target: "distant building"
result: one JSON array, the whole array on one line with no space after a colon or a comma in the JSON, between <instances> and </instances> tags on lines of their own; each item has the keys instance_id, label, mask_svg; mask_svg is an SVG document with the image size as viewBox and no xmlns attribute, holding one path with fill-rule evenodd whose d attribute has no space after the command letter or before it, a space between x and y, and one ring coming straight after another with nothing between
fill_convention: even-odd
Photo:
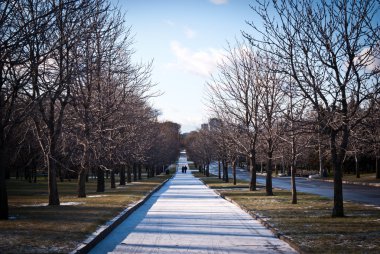
<instances>
[{"instance_id":1,"label":"distant building","mask_svg":"<svg viewBox=\"0 0 380 254\"><path fill-rule=\"evenodd\" d=\"M206 124L201 124L201 129L204 130L209 130L209 124L205 123Z\"/></svg>"},{"instance_id":2,"label":"distant building","mask_svg":"<svg viewBox=\"0 0 380 254\"><path fill-rule=\"evenodd\" d=\"M220 119L216 118L213 118L209 119L209 126L210 130L214 130L219 129L222 125L222 121Z\"/></svg>"}]
</instances>

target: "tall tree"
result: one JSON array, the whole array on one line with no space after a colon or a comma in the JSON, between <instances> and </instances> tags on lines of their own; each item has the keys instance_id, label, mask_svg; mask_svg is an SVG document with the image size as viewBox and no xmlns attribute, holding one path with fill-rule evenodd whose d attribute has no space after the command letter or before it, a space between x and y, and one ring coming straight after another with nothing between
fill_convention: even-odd
<instances>
[{"instance_id":1,"label":"tall tree","mask_svg":"<svg viewBox=\"0 0 380 254\"><path fill-rule=\"evenodd\" d=\"M6 187L5 173L9 159L6 155L8 146L16 128L24 121L29 114L32 107L32 101L24 98L20 101L20 94L23 94L29 87L30 72L22 66L33 60L28 50L28 43L31 36L40 36L49 22L53 10L49 8L31 12L25 11L35 7L34 1L20 1L6 0L1 2L0 7L0 100L0 219L8 219L8 203ZM28 34L24 31L30 31Z\"/></svg>"},{"instance_id":2,"label":"tall tree","mask_svg":"<svg viewBox=\"0 0 380 254\"><path fill-rule=\"evenodd\" d=\"M256 151L259 133L261 126L260 119L258 114L260 102L262 95L259 86L257 74L260 68L255 60L257 56L252 48L242 43L237 42L236 48L229 46L224 61L218 65L219 72L218 76L213 76L209 82L207 82L209 103L211 111L223 122L241 127L242 132L240 136L244 136L244 140L240 139L235 139L235 144L238 146L241 153L246 154L249 159L249 164L251 175L250 190L256 190Z\"/></svg>"},{"instance_id":3,"label":"tall tree","mask_svg":"<svg viewBox=\"0 0 380 254\"><path fill-rule=\"evenodd\" d=\"M278 141L279 117L282 112L282 108L281 108L284 97L282 90L283 77L280 73L276 72L277 64L274 58L262 53L256 59L256 64L259 69L257 72L257 86L260 90L262 95L259 102L259 116L262 122L263 131L261 133L262 139L265 140L265 147L267 159L266 178L266 195L273 195L272 181L273 159L274 154Z\"/></svg>"},{"instance_id":4,"label":"tall tree","mask_svg":"<svg viewBox=\"0 0 380 254\"><path fill-rule=\"evenodd\" d=\"M334 203L332 217L344 217L342 181L342 163L346 153L351 129L355 128L368 114L358 116L358 109L365 106L379 91L379 83L373 79L377 69L371 68L379 54L377 49L378 45L379 24L375 24L375 18L379 13L379 1L368 1L341 0L333 1L321 0L316 2L311 0L293 1L282 0L278 1L265 1L258 0L253 8L254 12L261 18L263 26L250 22L251 26L260 36L243 33L253 45L276 57L284 67L279 70L287 75L291 76L297 86L302 92L305 99L309 101L317 115L321 130L330 138L330 150L334 172ZM348 100L352 103L350 108Z\"/></svg>"}]
</instances>

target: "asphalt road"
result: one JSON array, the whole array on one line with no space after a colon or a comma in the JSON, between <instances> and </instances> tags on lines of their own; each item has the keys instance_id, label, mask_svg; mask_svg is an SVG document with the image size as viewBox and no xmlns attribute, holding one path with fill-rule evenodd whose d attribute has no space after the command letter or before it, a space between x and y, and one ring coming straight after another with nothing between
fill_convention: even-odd
<instances>
[{"instance_id":1,"label":"asphalt road","mask_svg":"<svg viewBox=\"0 0 380 254\"><path fill-rule=\"evenodd\" d=\"M351 201L375 205L380 207L380 188L376 187L348 184L343 184L343 196L345 201ZM306 178L296 177L296 183L297 191L308 193L316 194L324 197L333 198L333 183L319 180L311 180ZM291 181L290 177L273 177L273 187L287 190L291 188ZM250 180L250 173L245 170L246 169L237 168L237 178L243 180ZM211 163L210 166L210 173L218 175L218 167L217 163ZM265 185L265 176L257 175L257 182L261 184ZM232 177L231 169L229 169L229 176Z\"/></svg>"}]
</instances>

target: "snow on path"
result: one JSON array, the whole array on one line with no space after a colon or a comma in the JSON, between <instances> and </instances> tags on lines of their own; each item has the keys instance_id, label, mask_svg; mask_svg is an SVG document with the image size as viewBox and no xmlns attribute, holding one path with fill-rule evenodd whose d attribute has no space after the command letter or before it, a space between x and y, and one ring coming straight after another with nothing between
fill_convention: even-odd
<instances>
[{"instance_id":1,"label":"snow on path","mask_svg":"<svg viewBox=\"0 0 380 254\"><path fill-rule=\"evenodd\" d=\"M92 253L183 253L297 253L288 244L275 237L272 233L249 215L236 206L218 196L212 190L208 188L199 180L193 177L190 173L185 174L179 172L157 192L102 241L89 252ZM186 163L184 158L180 159L179 167Z\"/></svg>"}]
</instances>

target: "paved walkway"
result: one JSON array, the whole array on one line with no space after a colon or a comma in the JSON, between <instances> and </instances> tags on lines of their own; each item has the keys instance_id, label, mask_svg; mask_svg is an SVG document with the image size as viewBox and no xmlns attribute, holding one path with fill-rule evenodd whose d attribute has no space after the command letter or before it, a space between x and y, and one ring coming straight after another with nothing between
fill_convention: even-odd
<instances>
[{"instance_id":1,"label":"paved walkway","mask_svg":"<svg viewBox=\"0 0 380 254\"><path fill-rule=\"evenodd\" d=\"M92 249L91 253L198 253L296 253L288 244L278 239L267 229L242 210L229 202L221 198L197 179L188 171L187 175L179 172L145 203L130 216L105 239Z\"/></svg>"}]
</instances>

